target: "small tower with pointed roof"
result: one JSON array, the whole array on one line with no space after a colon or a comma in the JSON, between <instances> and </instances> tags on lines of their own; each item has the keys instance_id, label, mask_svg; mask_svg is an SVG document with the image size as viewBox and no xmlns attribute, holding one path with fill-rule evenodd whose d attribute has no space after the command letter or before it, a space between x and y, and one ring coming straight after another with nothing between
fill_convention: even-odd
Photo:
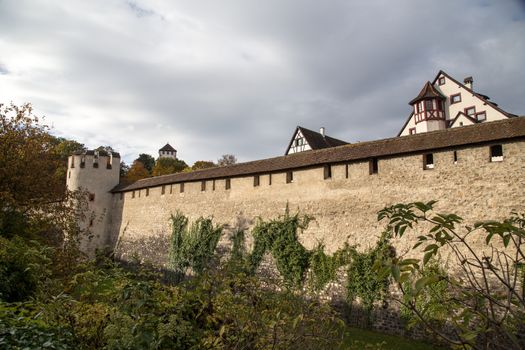
<instances>
[{"instance_id":1,"label":"small tower with pointed roof","mask_svg":"<svg viewBox=\"0 0 525 350\"><path fill-rule=\"evenodd\" d=\"M446 97L441 94L428 80L416 98L408 103L413 106L413 112L415 123L415 130L411 133L420 133L430 131L441 130L446 128L446 118L444 102L446 101Z\"/></svg>"},{"instance_id":2,"label":"small tower with pointed roof","mask_svg":"<svg viewBox=\"0 0 525 350\"><path fill-rule=\"evenodd\" d=\"M168 142L166 145L159 149L159 158L169 158L176 159L177 152Z\"/></svg>"}]
</instances>

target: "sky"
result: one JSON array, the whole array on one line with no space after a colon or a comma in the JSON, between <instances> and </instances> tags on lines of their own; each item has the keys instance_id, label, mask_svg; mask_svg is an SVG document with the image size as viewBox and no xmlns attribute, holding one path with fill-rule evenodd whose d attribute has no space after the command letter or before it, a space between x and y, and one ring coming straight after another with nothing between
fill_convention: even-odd
<instances>
[{"instance_id":1,"label":"sky","mask_svg":"<svg viewBox=\"0 0 525 350\"><path fill-rule=\"evenodd\" d=\"M467 76L474 76L474 90L489 96L507 112L525 115L525 0L451 0L375 0L359 1L337 0L213 0L89 0L0 0L0 104L31 102L37 115L43 116L55 135L77 140L90 148L109 144L129 163L141 153L156 154L167 141L178 150L178 156L190 164L198 160L217 160L222 154L235 154L240 162L283 155L297 124L315 130L325 126L328 135L350 142L372 140L396 136L410 112L409 101L416 96L427 80L432 81L440 69L461 81Z\"/></svg>"}]
</instances>

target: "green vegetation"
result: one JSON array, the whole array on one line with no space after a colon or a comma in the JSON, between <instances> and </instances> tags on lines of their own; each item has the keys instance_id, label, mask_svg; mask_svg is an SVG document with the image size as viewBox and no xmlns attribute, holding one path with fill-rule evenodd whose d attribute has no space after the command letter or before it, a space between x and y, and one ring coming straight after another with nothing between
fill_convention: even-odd
<instances>
[{"instance_id":1,"label":"green vegetation","mask_svg":"<svg viewBox=\"0 0 525 350\"><path fill-rule=\"evenodd\" d=\"M468 349L522 349L525 341L518 336L523 334L525 322L525 253L524 249L525 233L525 215L513 213L510 218L500 222L494 221L479 222L472 226L460 226L464 219L454 214L434 213L435 200L427 203L418 202L394 205L379 212L379 220L386 219L388 232L394 237L403 237L407 230L417 229L418 224L424 223L430 227L427 233L419 236L413 249L423 248L423 259L405 259L401 257L395 257L384 262L381 270L390 272L403 296L399 301L422 324L443 340L456 347ZM442 250L447 250L455 261L451 262L461 270L457 274L448 275L434 261ZM439 326L440 322L446 322L454 329L452 334L443 332Z\"/></svg>"}]
</instances>

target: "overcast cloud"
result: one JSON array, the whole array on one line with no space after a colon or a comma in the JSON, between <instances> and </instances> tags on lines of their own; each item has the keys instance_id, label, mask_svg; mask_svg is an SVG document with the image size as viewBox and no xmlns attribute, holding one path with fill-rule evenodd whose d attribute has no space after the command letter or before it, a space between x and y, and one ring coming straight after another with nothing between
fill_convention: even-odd
<instances>
[{"instance_id":1,"label":"overcast cloud","mask_svg":"<svg viewBox=\"0 0 525 350\"><path fill-rule=\"evenodd\" d=\"M191 163L197 160L215 160L225 153L233 153L242 161L282 155L297 124L313 130L325 125L328 135L352 142L395 136L410 112L408 104L427 80L432 80L441 68L459 80L469 75L474 76L474 87L511 113L525 114L525 1L481 1L471 0L427 1L270 0L260 1L238 0L217 1L129 0L52 1L0 0L0 103L32 103L37 113L45 116L57 135L75 139L91 147L110 145L131 162L140 152L153 154L168 141L179 151L179 157Z\"/></svg>"}]
</instances>

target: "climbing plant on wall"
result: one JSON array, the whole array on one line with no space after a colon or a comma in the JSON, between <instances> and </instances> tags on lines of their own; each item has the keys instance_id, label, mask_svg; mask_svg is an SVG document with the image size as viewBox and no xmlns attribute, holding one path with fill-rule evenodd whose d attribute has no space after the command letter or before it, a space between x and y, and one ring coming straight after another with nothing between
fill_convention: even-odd
<instances>
[{"instance_id":1,"label":"climbing plant on wall","mask_svg":"<svg viewBox=\"0 0 525 350\"><path fill-rule=\"evenodd\" d=\"M200 217L188 227L188 218L178 211L176 214L171 216L172 226L172 233L170 241L169 254L169 267L175 274L175 278L178 282L187 273L190 268L194 273L200 274L208 267L212 260L219 240L222 233L222 227L216 226L214 227L211 219Z\"/></svg>"}]
</instances>

